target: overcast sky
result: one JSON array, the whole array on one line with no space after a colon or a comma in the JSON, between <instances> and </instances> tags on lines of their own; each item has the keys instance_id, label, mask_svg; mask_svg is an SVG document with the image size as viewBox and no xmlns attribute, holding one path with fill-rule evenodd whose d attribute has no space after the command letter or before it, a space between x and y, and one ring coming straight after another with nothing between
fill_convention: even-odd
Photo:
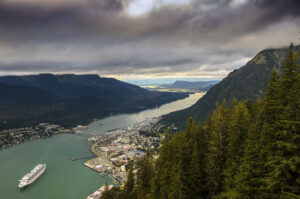
<instances>
[{"instance_id":1,"label":"overcast sky","mask_svg":"<svg viewBox=\"0 0 300 199\"><path fill-rule=\"evenodd\" d=\"M0 75L13 74L26 74L52 72L57 73L96 73L103 76L111 76L123 80L154 78L186 78L221 79L233 70L242 66L258 52L266 48L287 46L292 42L298 44L300 35L300 0L295 0L0 0Z\"/></svg>"}]
</instances>

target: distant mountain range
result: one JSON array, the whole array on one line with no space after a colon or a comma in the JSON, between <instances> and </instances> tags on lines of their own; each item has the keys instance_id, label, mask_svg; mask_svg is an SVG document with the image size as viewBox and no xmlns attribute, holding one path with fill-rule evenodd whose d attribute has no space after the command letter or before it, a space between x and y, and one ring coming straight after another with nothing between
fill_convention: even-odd
<instances>
[{"instance_id":1,"label":"distant mountain range","mask_svg":"<svg viewBox=\"0 0 300 199\"><path fill-rule=\"evenodd\" d=\"M0 129L20 127L33 125L42 122L49 122L69 127L74 125L91 121L95 118L101 118L113 114L138 111L157 106L179 99L187 97L188 93L181 93L159 92L149 91L140 87L110 78L103 78L96 75L81 75L67 74L63 75L43 74L38 75L18 76L4 76L0 77Z\"/></svg>"},{"instance_id":2,"label":"distant mountain range","mask_svg":"<svg viewBox=\"0 0 300 199\"><path fill-rule=\"evenodd\" d=\"M178 89L188 89L192 90L207 91L217 83L219 82L217 81L199 81L195 82L185 81L176 81L172 84L165 84L158 86L161 88Z\"/></svg>"},{"instance_id":3,"label":"distant mountain range","mask_svg":"<svg viewBox=\"0 0 300 199\"><path fill-rule=\"evenodd\" d=\"M288 48L282 48L278 49L267 49L260 52L251 60L244 66L232 72L225 78L220 82L214 86L197 102L192 106L184 110L179 111L171 113L165 116L161 122L168 124L175 124L178 128L183 128L188 118L189 117L193 117L197 121L203 121L207 118L208 114L212 113L216 106L216 102L221 102L224 98L229 103L233 97L239 100L246 100L248 99L253 101L259 97L261 97L266 89L269 78L273 67L277 67L279 71L284 60L285 60ZM300 47L299 45L294 48L298 52L300 51Z\"/></svg>"}]
</instances>

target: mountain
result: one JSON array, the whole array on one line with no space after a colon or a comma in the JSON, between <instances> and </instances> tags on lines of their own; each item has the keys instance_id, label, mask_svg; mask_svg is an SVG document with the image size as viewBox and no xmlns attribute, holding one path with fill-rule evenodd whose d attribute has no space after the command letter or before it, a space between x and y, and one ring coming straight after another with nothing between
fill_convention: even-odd
<instances>
[{"instance_id":1,"label":"mountain","mask_svg":"<svg viewBox=\"0 0 300 199\"><path fill-rule=\"evenodd\" d=\"M206 120L207 116L215 109L217 102L221 102L224 98L228 104L234 96L238 100L254 100L258 98L263 96L264 91L266 90L268 81L273 67L275 67L279 70L284 60L285 60L288 48L281 48L279 49L267 49L260 52L251 60L244 66L232 72L225 78L220 82L214 86L198 101L192 106L184 110L171 113L165 116L161 122L168 124L174 124L180 128L183 128L188 118L191 117L197 121L202 121ZM294 47L298 53L300 50L300 45Z\"/></svg>"},{"instance_id":2,"label":"mountain","mask_svg":"<svg viewBox=\"0 0 300 199\"><path fill-rule=\"evenodd\" d=\"M203 91L208 91L211 87L217 83L219 82L217 81L199 81L195 82L183 81L176 81L172 84L164 84L159 86L162 88L179 89L187 89Z\"/></svg>"},{"instance_id":3,"label":"mountain","mask_svg":"<svg viewBox=\"0 0 300 199\"><path fill-rule=\"evenodd\" d=\"M18 76L6 76L0 77L0 129L26 126L36 124L42 122L49 122L59 124L68 127L81 123L86 123L95 118L101 118L113 114L132 112L161 105L185 97L189 94L183 93L157 92L149 91L140 87L111 78L103 78L96 75L81 75L67 74L63 75L43 74L38 75Z\"/></svg>"}]
</instances>

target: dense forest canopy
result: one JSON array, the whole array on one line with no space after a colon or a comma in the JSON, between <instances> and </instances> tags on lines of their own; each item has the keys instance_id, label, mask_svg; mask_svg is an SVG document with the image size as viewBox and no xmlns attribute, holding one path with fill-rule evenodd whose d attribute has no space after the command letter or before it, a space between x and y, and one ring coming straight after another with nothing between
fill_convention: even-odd
<instances>
[{"instance_id":1,"label":"dense forest canopy","mask_svg":"<svg viewBox=\"0 0 300 199\"><path fill-rule=\"evenodd\" d=\"M195 199L214 198L251 199L255 198L278 199L295 199L300 198L300 66L296 63L297 55L291 46L280 73L275 67L272 72L264 98L254 102L248 101L239 101L232 99L229 106L225 100L216 106L215 111L208 118L206 122L197 124L190 118L187 123L186 129L172 136L166 131L162 140L158 158L154 159L153 153L150 152L133 167L129 169L127 182L123 188L116 187L103 193L102 199L110 198L119 199L125 198L138 199L162 199L166 198L175 199Z\"/></svg>"}]
</instances>

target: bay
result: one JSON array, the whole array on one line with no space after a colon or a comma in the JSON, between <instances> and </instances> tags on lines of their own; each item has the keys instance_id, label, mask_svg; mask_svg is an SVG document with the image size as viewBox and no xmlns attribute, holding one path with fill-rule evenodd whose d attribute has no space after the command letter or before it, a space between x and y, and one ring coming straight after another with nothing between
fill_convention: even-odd
<instances>
[{"instance_id":1,"label":"bay","mask_svg":"<svg viewBox=\"0 0 300 199\"><path fill-rule=\"evenodd\" d=\"M84 199L105 183L112 184L112 181L107 177L100 177L99 174L83 165L84 160L72 161L70 158L90 156L90 144L86 140L90 134L96 134L100 135L109 130L131 126L136 123L152 117L158 117L168 113L186 108L192 105L204 95L204 93L195 93L184 99L169 103L157 108L143 111L138 113L117 115L98 120L90 124L83 134L63 134L57 135L47 138L24 143L6 149L0 150L0 198L3 199L68 199ZM17 189L18 180L31 170L38 163L47 163L47 171L35 182L23 190Z\"/></svg>"}]
</instances>

